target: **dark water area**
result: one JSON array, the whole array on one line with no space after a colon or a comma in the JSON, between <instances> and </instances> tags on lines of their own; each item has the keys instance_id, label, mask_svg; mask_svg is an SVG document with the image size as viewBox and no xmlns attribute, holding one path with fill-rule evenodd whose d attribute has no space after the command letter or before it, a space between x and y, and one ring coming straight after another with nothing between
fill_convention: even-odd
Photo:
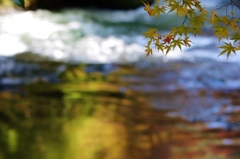
<instances>
[{"instance_id":1,"label":"dark water area","mask_svg":"<svg viewBox=\"0 0 240 159\"><path fill-rule=\"evenodd\" d=\"M187 72L198 65L189 62L177 61L164 63L152 64L142 62L133 64L71 64L51 62L37 62L15 61L15 68L26 71L18 73L12 73L11 77L5 68L5 74L1 75L1 86L6 85L0 92L0 159L31 158L38 159L63 159L67 158L76 159L157 159L161 158L166 159L235 159L239 158L240 141L239 114L239 89L215 89L215 85L209 86L208 79L218 81L220 77L215 76L210 78L205 75L205 79L192 78L187 81L187 76L179 76L183 72ZM2 84L5 78L17 80L25 82L13 83L12 85ZM27 67L30 73L26 74ZM195 83L191 85L186 82Z\"/></svg>"}]
</instances>

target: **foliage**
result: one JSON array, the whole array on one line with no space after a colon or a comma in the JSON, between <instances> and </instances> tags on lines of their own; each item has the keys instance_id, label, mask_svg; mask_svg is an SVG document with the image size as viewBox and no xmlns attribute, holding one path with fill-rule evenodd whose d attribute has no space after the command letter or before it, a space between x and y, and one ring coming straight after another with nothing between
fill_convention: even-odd
<instances>
[{"instance_id":1,"label":"foliage","mask_svg":"<svg viewBox=\"0 0 240 159\"><path fill-rule=\"evenodd\" d=\"M216 9L211 11L207 11L203 6L199 0L163 0L160 3L160 0L156 0L156 4L151 6L147 3L143 2L145 6L144 10L152 17L156 16L156 17L160 18L162 14L170 14L175 13L176 16L183 19L183 21L181 25L171 28L170 32L164 35L159 33L157 28L150 28L142 35L149 39L145 50L147 56L153 53L152 49L154 46L157 50L163 52L166 56L169 52L169 51L177 47L181 50L183 46L187 47L191 46L192 42L189 38L191 33L195 36L199 35L203 35L202 29L207 26L210 26L213 30L213 36L218 37L219 42L223 41L221 46L218 48L223 49L219 55L226 54L228 58L231 53L237 54L235 53L240 50L240 34L239 25L240 21L239 17L235 13L236 9L240 9L240 5L233 0L229 0L227 4L220 6L221 7L216 6ZM224 15L222 16L216 12L224 10Z\"/></svg>"}]
</instances>

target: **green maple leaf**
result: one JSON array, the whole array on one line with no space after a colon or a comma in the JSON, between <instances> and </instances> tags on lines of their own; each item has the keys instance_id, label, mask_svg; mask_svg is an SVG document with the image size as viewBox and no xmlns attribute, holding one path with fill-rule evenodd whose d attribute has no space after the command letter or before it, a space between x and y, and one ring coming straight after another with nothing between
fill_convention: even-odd
<instances>
[{"instance_id":1,"label":"green maple leaf","mask_svg":"<svg viewBox=\"0 0 240 159\"><path fill-rule=\"evenodd\" d=\"M181 51L182 50L181 46L184 45L183 40L179 38L177 40L173 40L172 43L174 49L177 45Z\"/></svg>"},{"instance_id":2,"label":"green maple leaf","mask_svg":"<svg viewBox=\"0 0 240 159\"><path fill-rule=\"evenodd\" d=\"M170 45L166 46L165 46L164 50L166 50L166 56L168 54L171 49L172 46Z\"/></svg>"},{"instance_id":3,"label":"green maple leaf","mask_svg":"<svg viewBox=\"0 0 240 159\"><path fill-rule=\"evenodd\" d=\"M194 4L192 0L186 0L184 1L184 5L187 9L188 8L192 9L192 6L194 6Z\"/></svg>"},{"instance_id":4,"label":"green maple leaf","mask_svg":"<svg viewBox=\"0 0 240 159\"><path fill-rule=\"evenodd\" d=\"M159 51L161 50L161 52L164 52L164 44L156 44L158 52Z\"/></svg>"},{"instance_id":5,"label":"green maple leaf","mask_svg":"<svg viewBox=\"0 0 240 159\"><path fill-rule=\"evenodd\" d=\"M165 9L164 8L160 8L157 4L156 6L154 6L152 10L153 10L153 15L157 15L159 18L161 13L165 13Z\"/></svg>"},{"instance_id":6,"label":"green maple leaf","mask_svg":"<svg viewBox=\"0 0 240 159\"><path fill-rule=\"evenodd\" d=\"M189 37L185 37L184 41L183 39L184 44L186 47L190 47L192 45L189 43L193 43L193 42L189 40Z\"/></svg>"},{"instance_id":7,"label":"green maple leaf","mask_svg":"<svg viewBox=\"0 0 240 159\"><path fill-rule=\"evenodd\" d=\"M177 9L176 15L177 14L178 15L179 13L180 17L184 17L182 16L187 15L187 9L186 8L182 6L178 6Z\"/></svg>"},{"instance_id":8,"label":"green maple leaf","mask_svg":"<svg viewBox=\"0 0 240 159\"><path fill-rule=\"evenodd\" d=\"M178 6L179 8L179 3L175 1L172 1L174 2L170 4L170 1L168 6L172 9L169 10L169 13L174 11L177 10Z\"/></svg>"},{"instance_id":9,"label":"green maple leaf","mask_svg":"<svg viewBox=\"0 0 240 159\"><path fill-rule=\"evenodd\" d=\"M240 41L240 32L238 32L231 35L231 40L234 40L234 44L235 43L238 41Z\"/></svg>"},{"instance_id":10,"label":"green maple leaf","mask_svg":"<svg viewBox=\"0 0 240 159\"><path fill-rule=\"evenodd\" d=\"M153 39L155 34L156 34L157 30L156 28L149 28L148 31L144 32L145 33L141 34L147 38Z\"/></svg>"},{"instance_id":11,"label":"green maple leaf","mask_svg":"<svg viewBox=\"0 0 240 159\"><path fill-rule=\"evenodd\" d=\"M146 47L145 52L146 52L146 56L148 56L152 54L152 49L148 46L144 46Z\"/></svg>"},{"instance_id":12,"label":"green maple leaf","mask_svg":"<svg viewBox=\"0 0 240 159\"><path fill-rule=\"evenodd\" d=\"M226 53L227 53L227 59L233 51L234 54L236 54L235 50L235 46L234 48L230 42L229 43L225 42L224 43L225 45L218 47L224 50L218 55L218 56L222 55Z\"/></svg>"},{"instance_id":13,"label":"green maple leaf","mask_svg":"<svg viewBox=\"0 0 240 159\"><path fill-rule=\"evenodd\" d=\"M207 19L205 15L204 14L200 14L200 15L189 18L190 22L190 24L193 28L198 27L199 28L204 26L204 23Z\"/></svg>"},{"instance_id":14,"label":"green maple leaf","mask_svg":"<svg viewBox=\"0 0 240 159\"><path fill-rule=\"evenodd\" d=\"M193 17L196 16L196 11L193 9L189 9L188 11L187 9L187 14L189 17Z\"/></svg>"},{"instance_id":15,"label":"green maple leaf","mask_svg":"<svg viewBox=\"0 0 240 159\"><path fill-rule=\"evenodd\" d=\"M198 34L202 34L203 36L203 33L200 28L196 27L195 27L191 29L191 31L194 35L195 36Z\"/></svg>"},{"instance_id":16,"label":"green maple leaf","mask_svg":"<svg viewBox=\"0 0 240 159\"><path fill-rule=\"evenodd\" d=\"M228 39L229 31L227 27L217 26L213 28L215 29L214 35L218 36L218 40L220 41L223 37L227 39Z\"/></svg>"},{"instance_id":17,"label":"green maple leaf","mask_svg":"<svg viewBox=\"0 0 240 159\"><path fill-rule=\"evenodd\" d=\"M172 33L175 37L178 33L178 35L183 36L181 35L187 36L190 31L191 31L189 27L186 27L182 25L176 28L172 28L171 34Z\"/></svg>"}]
</instances>

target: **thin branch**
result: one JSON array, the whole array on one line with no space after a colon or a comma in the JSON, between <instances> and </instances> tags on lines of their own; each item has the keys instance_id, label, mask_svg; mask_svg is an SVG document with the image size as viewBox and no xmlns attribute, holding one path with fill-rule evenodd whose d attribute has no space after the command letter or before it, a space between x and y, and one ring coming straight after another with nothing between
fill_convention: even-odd
<instances>
[{"instance_id":1,"label":"thin branch","mask_svg":"<svg viewBox=\"0 0 240 159\"><path fill-rule=\"evenodd\" d=\"M187 15L185 15L184 22L183 20L182 24L183 26L188 18Z\"/></svg>"},{"instance_id":2,"label":"thin branch","mask_svg":"<svg viewBox=\"0 0 240 159\"><path fill-rule=\"evenodd\" d=\"M238 4L232 0L231 1L232 5L233 4L240 9L240 4Z\"/></svg>"}]
</instances>

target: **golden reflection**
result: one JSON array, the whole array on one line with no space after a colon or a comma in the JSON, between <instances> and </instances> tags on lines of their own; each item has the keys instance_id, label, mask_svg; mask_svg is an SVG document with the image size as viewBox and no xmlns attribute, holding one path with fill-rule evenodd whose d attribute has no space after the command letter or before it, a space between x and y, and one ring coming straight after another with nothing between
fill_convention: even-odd
<instances>
[{"instance_id":1,"label":"golden reflection","mask_svg":"<svg viewBox=\"0 0 240 159\"><path fill-rule=\"evenodd\" d=\"M118 124L96 117L90 117L83 119L75 119L71 122L67 123L64 128L64 131L67 137L67 141L66 156L65 158L78 159L84 158L85 159L102 159L100 158L109 159L119 159L126 158L125 154L127 142L126 144L126 131L123 125Z\"/></svg>"}]
</instances>

